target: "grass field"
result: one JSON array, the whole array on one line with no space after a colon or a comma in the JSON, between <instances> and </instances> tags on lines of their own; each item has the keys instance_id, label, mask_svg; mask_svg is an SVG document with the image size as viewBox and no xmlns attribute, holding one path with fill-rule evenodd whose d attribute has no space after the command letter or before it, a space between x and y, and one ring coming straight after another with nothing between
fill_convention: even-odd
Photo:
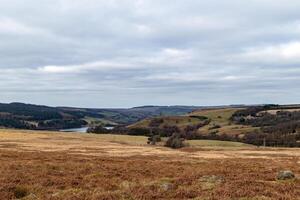
<instances>
[{"instance_id":1,"label":"grass field","mask_svg":"<svg viewBox=\"0 0 300 200\"><path fill-rule=\"evenodd\" d=\"M292 170L298 178L300 174L300 149L274 148L259 148L239 143L211 141L190 141L192 146L179 150L172 150L168 148L146 145L146 137L103 135L48 132L20 131L16 130L0 130L0 199L49 200L84 200L143 199L170 199L180 200L184 199L203 200L213 199L232 200L280 200L295 200L300 199L300 179L285 181L276 181L277 172L284 169Z\"/></svg>"},{"instance_id":2,"label":"grass field","mask_svg":"<svg viewBox=\"0 0 300 200\"><path fill-rule=\"evenodd\" d=\"M241 109L235 108L227 108L225 109L210 109L195 111L189 114L189 115L198 116L205 116L212 120L214 123L223 124L228 124L229 122L230 117L237 111Z\"/></svg>"},{"instance_id":3,"label":"grass field","mask_svg":"<svg viewBox=\"0 0 300 200\"><path fill-rule=\"evenodd\" d=\"M202 121L202 120L188 116L165 116L161 118L163 118L163 123L158 127L162 128L164 126L177 126L180 128L184 127L188 125L192 125L197 124ZM132 128L141 127L149 127L149 125L151 121L151 119L146 119L141 121L140 121L132 125L128 126L128 127Z\"/></svg>"},{"instance_id":4,"label":"grass field","mask_svg":"<svg viewBox=\"0 0 300 200\"><path fill-rule=\"evenodd\" d=\"M242 147L240 148L249 147L254 147L251 145L246 144L237 142L224 141L210 140L189 140L188 143L191 147L218 147L222 148L229 147Z\"/></svg>"},{"instance_id":5,"label":"grass field","mask_svg":"<svg viewBox=\"0 0 300 200\"><path fill-rule=\"evenodd\" d=\"M211 109L195 111L189 114L189 115L194 116L203 116L208 117L211 121L212 122L208 125L203 127L198 130L199 134L208 134L214 131L217 131L217 134L222 135L220 134L233 135L242 135L246 133L252 132L259 128L249 126L233 124L232 123L230 119L233 114L237 111L241 109L237 108L227 108L225 109ZM213 129L211 128L218 124L221 128Z\"/></svg>"}]
</instances>

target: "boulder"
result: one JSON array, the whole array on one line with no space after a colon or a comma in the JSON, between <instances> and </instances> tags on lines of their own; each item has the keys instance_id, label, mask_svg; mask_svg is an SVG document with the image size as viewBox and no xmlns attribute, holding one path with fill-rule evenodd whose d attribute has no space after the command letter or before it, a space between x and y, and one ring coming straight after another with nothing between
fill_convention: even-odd
<instances>
[{"instance_id":1,"label":"boulder","mask_svg":"<svg viewBox=\"0 0 300 200\"><path fill-rule=\"evenodd\" d=\"M162 183L161 185L161 189L165 191L171 190L173 187L174 186L170 183Z\"/></svg>"},{"instance_id":2,"label":"boulder","mask_svg":"<svg viewBox=\"0 0 300 200\"><path fill-rule=\"evenodd\" d=\"M292 171L288 170L283 170L285 171L280 171L277 176L277 180L285 180L294 179L295 177L294 173Z\"/></svg>"}]
</instances>

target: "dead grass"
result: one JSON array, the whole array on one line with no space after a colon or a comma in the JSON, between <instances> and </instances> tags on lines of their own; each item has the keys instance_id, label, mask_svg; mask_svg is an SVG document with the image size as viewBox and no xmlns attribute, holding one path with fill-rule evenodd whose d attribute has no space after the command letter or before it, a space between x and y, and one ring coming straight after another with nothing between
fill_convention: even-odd
<instances>
[{"instance_id":1,"label":"dead grass","mask_svg":"<svg viewBox=\"0 0 300 200\"><path fill-rule=\"evenodd\" d=\"M0 148L0 199L7 200L16 199L16 194L20 194L24 199L59 200L82 200L143 199L147 200L156 199L199 199L246 200L250 199L295 200L300 199L300 180L282 181L276 181L277 172L284 169L292 170L298 178L300 174L300 149L261 149L249 146L235 147L231 146L226 148L224 143L211 145L215 141L208 141L199 148L189 147L195 150L191 152L184 150L170 150L165 148L142 145L140 138L136 140L126 136L120 139L125 143L120 145L118 138L107 135L97 135L65 134L38 132L0 131L0 144L10 143L17 146L5 146Z\"/></svg>"},{"instance_id":2,"label":"dead grass","mask_svg":"<svg viewBox=\"0 0 300 200\"><path fill-rule=\"evenodd\" d=\"M23 195L45 200L50 199L62 199L66 200L83 199L194 199L254 199L260 197L272 199L300 199L300 184L299 180L279 182L275 180L276 174L279 170L288 168L300 175L300 171L295 159L275 160L253 159L225 159L177 160L148 156L142 156L122 158L97 157L74 155L70 155L64 152L57 153L51 152L15 152L2 150L0 154L0 170L1 174L0 195L2 199L12 199L16 197L15 188L26 188L25 192L21 191Z\"/></svg>"}]
</instances>

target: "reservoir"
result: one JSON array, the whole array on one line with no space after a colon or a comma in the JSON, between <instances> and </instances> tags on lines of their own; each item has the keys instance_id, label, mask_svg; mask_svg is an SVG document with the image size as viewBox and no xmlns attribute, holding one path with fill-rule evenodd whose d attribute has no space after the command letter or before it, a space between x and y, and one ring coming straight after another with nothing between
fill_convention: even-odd
<instances>
[{"instance_id":1,"label":"reservoir","mask_svg":"<svg viewBox=\"0 0 300 200\"><path fill-rule=\"evenodd\" d=\"M66 129L62 129L58 131L62 132L73 132L82 133L86 133L89 127L80 127L82 128L78 128Z\"/></svg>"},{"instance_id":2,"label":"reservoir","mask_svg":"<svg viewBox=\"0 0 300 200\"><path fill-rule=\"evenodd\" d=\"M58 130L61 132L72 132L83 133L87 133L87 131L89 127L82 127L80 128L76 128L68 129L64 129ZM104 128L107 128L105 129L111 130L115 127L111 127L109 126Z\"/></svg>"}]
</instances>

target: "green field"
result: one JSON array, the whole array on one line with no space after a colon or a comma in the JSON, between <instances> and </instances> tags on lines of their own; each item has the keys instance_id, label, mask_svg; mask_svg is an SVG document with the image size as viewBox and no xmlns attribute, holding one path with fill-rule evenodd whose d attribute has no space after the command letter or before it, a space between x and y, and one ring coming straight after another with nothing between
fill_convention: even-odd
<instances>
[{"instance_id":1,"label":"green field","mask_svg":"<svg viewBox=\"0 0 300 200\"><path fill-rule=\"evenodd\" d=\"M192 147L251 147L252 145L245 144L243 143L227 141L208 140L207 140L188 140L187 143Z\"/></svg>"},{"instance_id":2,"label":"green field","mask_svg":"<svg viewBox=\"0 0 300 200\"><path fill-rule=\"evenodd\" d=\"M189 116L204 116L210 119L214 123L222 125L227 125L230 123L230 119L233 114L240 109L234 108L228 108L226 109L211 109L195 111L189 114Z\"/></svg>"},{"instance_id":3,"label":"green field","mask_svg":"<svg viewBox=\"0 0 300 200\"><path fill-rule=\"evenodd\" d=\"M100 139L104 141L111 142L121 143L133 145L145 145L147 142L148 138L144 136L135 136L121 135L105 134L101 134L99 135L94 135L99 139ZM186 140L186 143L191 147L250 147L254 145L252 145L246 144L238 142L225 141L211 140ZM167 140L167 138L162 138L162 142L163 141ZM163 146L163 143L159 144Z\"/></svg>"},{"instance_id":4,"label":"green field","mask_svg":"<svg viewBox=\"0 0 300 200\"><path fill-rule=\"evenodd\" d=\"M163 119L163 123L159 126L161 128L165 126L177 126L180 128L182 128L189 125L194 125L199 123L204 120L200 120L200 119L188 116L168 116L166 117L156 117ZM131 128L137 128L137 127L141 128L145 128L149 127L149 125L152 119L150 118L143 120L134 124L129 126Z\"/></svg>"},{"instance_id":5,"label":"green field","mask_svg":"<svg viewBox=\"0 0 300 200\"><path fill-rule=\"evenodd\" d=\"M237 111L241 109L239 108L228 108L224 109L213 109L201 110L195 111L189 114L191 116L204 116L210 119L211 120L210 124L203 127L202 127L198 130L199 134L204 134L206 135L211 133L212 132L217 132L217 134L222 135L220 134L235 135L242 135L246 133L251 132L257 129L257 128L251 126L239 125L233 123L230 119L233 114ZM221 127L212 130L212 128L217 125Z\"/></svg>"}]
</instances>

